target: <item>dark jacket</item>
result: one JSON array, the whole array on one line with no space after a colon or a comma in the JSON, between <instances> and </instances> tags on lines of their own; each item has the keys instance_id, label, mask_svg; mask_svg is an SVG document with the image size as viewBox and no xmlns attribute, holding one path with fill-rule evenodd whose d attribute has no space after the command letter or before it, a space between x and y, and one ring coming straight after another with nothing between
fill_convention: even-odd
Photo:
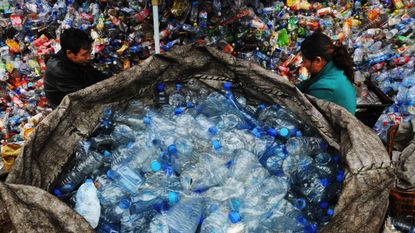
<instances>
[{"instance_id":1,"label":"dark jacket","mask_svg":"<svg viewBox=\"0 0 415 233\"><path fill-rule=\"evenodd\" d=\"M310 79L303 82L296 86L303 92L324 100L330 101L335 103L343 107L347 110L353 114L355 114L356 108L356 93L354 88L351 82L347 78L342 70L338 69L334 63L330 60L325 66L319 73Z\"/></svg>"},{"instance_id":2,"label":"dark jacket","mask_svg":"<svg viewBox=\"0 0 415 233\"><path fill-rule=\"evenodd\" d=\"M45 75L44 84L44 88L47 100L50 106L54 108L59 105L64 96L70 93L75 92L82 89L94 84L105 79L104 75L90 65L84 66L79 65L75 63L68 59L64 53L61 51L51 57L47 63L47 67Z\"/></svg>"}]
</instances>

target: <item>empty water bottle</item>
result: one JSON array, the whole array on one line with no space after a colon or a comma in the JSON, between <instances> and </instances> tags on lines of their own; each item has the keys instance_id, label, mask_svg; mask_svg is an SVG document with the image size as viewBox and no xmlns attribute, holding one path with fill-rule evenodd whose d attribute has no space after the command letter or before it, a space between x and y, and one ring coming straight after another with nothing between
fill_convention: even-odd
<instances>
[{"instance_id":1,"label":"empty water bottle","mask_svg":"<svg viewBox=\"0 0 415 233\"><path fill-rule=\"evenodd\" d=\"M175 88L175 92L170 95L169 98L169 104L175 107L182 107L186 106L186 101L185 97L182 93L182 85L180 84L176 84Z\"/></svg>"},{"instance_id":2,"label":"empty water bottle","mask_svg":"<svg viewBox=\"0 0 415 233\"><path fill-rule=\"evenodd\" d=\"M134 131L128 126L123 124L116 124L111 135L117 143L118 144L126 144L129 142L134 141L135 137Z\"/></svg>"},{"instance_id":3,"label":"empty water bottle","mask_svg":"<svg viewBox=\"0 0 415 233\"><path fill-rule=\"evenodd\" d=\"M203 199L197 198L188 198L190 199L183 200L176 205L168 211L167 216L167 221L169 228L171 232L181 232L185 233L190 232L195 232L202 218L203 208L204 204Z\"/></svg>"},{"instance_id":4,"label":"empty water bottle","mask_svg":"<svg viewBox=\"0 0 415 233\"><path fill-rule=\"evenodd\" d=\"M290 155L294 155L303 154L310 155L320 153L326 151L328 147L328 144L322 138L318 137L297 137L295 138L291 138L287 141L286 146L287 150Z\"/></svg>"},{"instance_id":5,"label":"empty water bottle","mask_svg":"<svg viewBox=\"0 0 415 233\"><path fill-rule=\"evenodd\" d=\"M103 207L107 207L115 205L118 202L123 198L127 196L127 193L113 181L111 179L108 183L102 184L98 187L98 195L100 202Z\"/></svg>"},{"instance_id":6,"label":"empty water bottle","mask_svg":"<svg viewBox=\"0 0 415 233\"><path fill-rule=\"evenodd\" d=\"M117 166L116 166L109 170L108 169L107 175L109 178L113 180L122 187L128 192L132 194L138 193L137 192L138 188L143 184L144 180L144 179L139 172L135 171L135 169L131 168L126 164L121 164Z\"/></svg>"},{"instance_id":7,"label":"empty water bottle","mask_svg":"<svg viewBox=\"0 0 415 233\"><path fill-rule=\"evenodd\" d=\"M316 233L316 226L308 221L303 215L300 210L296 209L291 203L284 199L282 199L268 214L264 215L261 222L258 226L259 232L295 232Z\"/></svg>"},{"instance_id":8,"label":"empty water bottle","mask_svg":"<svg viewBox=\"0 0 415 233\"><path fill-rule=\"evenodd\" d=\"M129 214L130 202L128 199L124 198L125 199L121 199L117 205L106 208L103 214L103 217L109 221L113 223L119 223L124 215L128 215Z\"/></svg>"},{"instance_id":9,"label":"empty water bottle","mask_svg":"<svg viewBox=\"0 0 415 233\"><path fill-rule=\"evenodd\" d=\"M223 183L229 176L230 172L227 166L228 161L217 157L211 154L203 153L205 154L200 154L200 159L199 163L185 170L181 175L181 181L182 185L185 190L200 191L204 191L209 188Z\"/></svg>"},{"instance_id":10,"label":"empty water bottle","mask_svg":"<svg viewBox=\"0 0 415 233\"><path fill-rule=\"evenodd\" d=\"M209 233L213 232L222 233L228 232L228 228L229 229L231 224L232 224L229 218L230 211L225 205L221 205L216 209L212 211L206 219L205 218L201 227L201 233Z\"/></svg>"},{"instance_id":11,"label":"empty water bottle","mask_svg":"<svg viewBox=\"0 0 415 233\"><path fill-rule=\"evenodd\" d=\"M288 154L286 150L284 145L278 144L274 144L267 148L262 155L258 158L260 163L272 174L277 176L281 176L284 174L282 166L284 161L288 156Z\"/></svg>"},{"instance_id":12,"label":"empty water bottle","mask_svg":"<svg viewBox=\"0 0 415 233\"><path fill-rule=\"evenodd\" d=\"M78 162L63 178L58 186L55 190L55 194L67 193L73 191L85 178L89 176L93 176L104 163L104 155L94 151L89 151L86 157Z\"/></svg>"},{"instance_id":13,"label":"empty water bottle","mask_svg":"<svg viewBox=\"0 0 415 233\"><path fill-rule=\"evenodd\" d=\"M252 153L248 151L244 150L239 150L241 151L236 152L237 155L232 163L231 169L232 176L236 179L246 184L245 188L249 190L250 188L252 192L257 190L262 184L262 183L269 175L268 171L262 167L262 166L258 161L256 156Z\"/></svg>"}]
</instances>

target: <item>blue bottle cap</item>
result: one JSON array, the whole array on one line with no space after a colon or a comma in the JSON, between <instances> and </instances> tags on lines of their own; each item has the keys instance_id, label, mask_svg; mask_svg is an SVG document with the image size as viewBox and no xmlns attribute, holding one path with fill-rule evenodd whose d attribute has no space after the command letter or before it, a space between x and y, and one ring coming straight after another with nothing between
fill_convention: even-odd
<instances>
[{"instance_id":1,"label":"blue bottle cap","mask_svg":"<svg viewBox=\"0 0 415 233\"><path fill-rule=\"evenodd\" d=\"M260 138L261 137L261 133L262 129L260 127L256 127L252 129L251 132L254 136Z\"/></svg>"},{"instance_id":2,"label":"blue bottle cap","mask_svg":"<svg viewBox=\"0 0 415 233\"><path fill-rule=\"evenodd\" d=\"M157 84L157 91L160 92L164 92L165 90L165 84L164 83L161 83Z\"/></svg>"},{"instance_id":3,"label":"blue bottle cap","mask_svg":"<svg viewBox=\"0 0 415 233\"><path fill-rule=\"evenodd\" d=\"M344 179L344 170L340 169L337 174L336 176L336 180L338 183L342 183Z\"/></svg>"},{"instance_id":4,"label":"blue bottle cap","mask_svg":"<svg viewBox=\"0 0 415 233\"><path fill-rule=\"evenodd\" d=\"M321 201L319 204L320 208L325 209L329 207L329 203L326 201Z\"/></svg>"},{"instance_id":5,"label":"blue bottle cap","mask_svg":"<svg viewBox=\"0 0 415 233\"><path fill-rule=\"evenodd\" d=\"M179 115L183 113L183 110L179 107L177 108L175 108L174 113L175 115Z\"/></svg>"},{"instance_id":6,"label":"blue bottle cap","mask_svg":"<svg viewBox=\"0 0 415 233\"><path fill-rule=\"evenodd\" d=\"M320 179L320 182L323 187L327 187L329 184L329 180L327 178L324 178Z\"/></svg>"},{"instance_id":7,"label":"blue bottle cap","mask_svg":"<svg viewBox=\"0 0 415 233\"><path fill-rule=\"evenodd\" d=\"M340 162L340 158L338 154L336 154L332 156L332 160L337 164Z\"/></svg>"},{"instance_id":8,"label":"blue bottle cap","mask_svg":"<svg viewBox=\"0 0 415 233\"><path fill-rule=\"evenodd\" d=\"M330 216L333 216L334 212L335 211L331 208L329 208L326 213Z\"/></svg>"},{"instance_id":9,"label":"blue bottle cap","mask_svg":"<svg viewBox=\"0 0 415 233\"><path fill-rule=\"evenodd\" d=\"M213 140L212 145L213 143L213 148L216 150L220 149L222 146L221 147L221 142L218 140Z\"/></svg>"},{"instance_id":10,"label":"blue bottle cap","mask_svg":"<svg viewBox=\"0 0 415 233\"><path fill-rule=\"evenodd\" d=\"M186 102L186 107L189 108L193 108L193 103L189 101Z\"/></svg>"},{"instance_id":11,"label":"blue bottle cap","mask_svg":"<svg viewBox=\"0 0 415 233\"><path fill-rule=\"evenodd\" d=\"M320 145L323 150L326 150L328 147L329 146L328 143L324 142L323 141Z\"/></svg>"},{"instance_id":12,"label":"blue bottle cap","mask_svg":"<svg viewBox=\"0 0 415 233\"><path fill-rule=\"evenodd\" d=\"M161 144L161 140L157 138L156 138L152 140L151 143L156 146L159 146Z\"/></svg>"},{"instance_id":13,"label":"blue bottle cap","mask_svg":"<svg viewBox=\"0 0 415 233\"><path fill-rule=\"evenodd\" d=\"M303 216L297 216L296 218L297 222L301 224L302 225L307 225L308 223L307 219Z\"/></svg>"},{"instance_id":14,"label":"blue bottle cap","mask_svg":"<svg viewBox=\"0 0 415 233\"><path fill-rule=\"evenodd\" d=\"M152 171L156 172L160 171L161 167L160 161L159 163L157 160L155 160L151 162L150 167Z\"/></svg>"},{"instance_id":15,"label":"blue bottle cap","mask_svg":"<svg viewBox=\"0 0 415 233\"><path fill-rule=\"evenodd\" d=\"M168 194L168 197L169 203L173 204L178 202L179 201L179 197L177 192L170 191Z\"/></svg>"},{"instance_id":16,"label":"blue bottle cap","mask_svg":"<svg viewBox=\"0 0 415 233\"><path fill-rule=\"evenodd\" d=\"M235 163L234 160L232 160L228 161L225 165L227 169L228 167L228 169L232 167L234 164Z\"/></svg>"},{"instance_id":17,"label":"blue bottle cap","mask_svg":"<svg viewBox=\"0 0 415 233\"><path fill-rule=\"evenodd\" d=\"M176 86L175 86L177 91L180 91L182 89L182 85L180 84L176 84Z\"/></svg>"},{"instance_id":18,"label":"blue bottle cap","mask_svg":"<svg viewBox=\"0 0 415 233\"><path fill-rule=\"evenodd\" d=\"M119 202L118 206L122 209L128 209L130 206L130 201L128 199L124 198Z\"/></svg>"},{"instance_id":19,"label":"blue bottle cap","mask_svg":"<svg viewBox=\"0 0 415 233\"><path fill-rule=\"evenodd\" d=\"M277 131L273 128L269 128L267 131L267 135L274 137L278 136L277 135Z\"/></svg>"},{"instance_id":20,"label":"blue bottle cap","mask_svg":"<svg viewBox=\"0 0 415 233\"><path fill-rule=\"evenodd\" d=\"M173 175L174 171L173 167L165 163L163 163L163 166L162 166L164 170L166 176L169 177Z\"/></svg>"},{"instance_id":21,"label":"blue bottle cap","mask_svg":"<svg viewBox=\"0 0 415 233\"><path fill-rule=\"evenodd\" d=\"M144 124L149 125L151 122L151 118L149 116L145 116L143 119Z\"/></svg>"},{"instance_id":22,"label":"blue bottle cap","mask_svg":"<svg viewBox=\"0 0 415 233\"><path fill-rule=\"evenodd\" d=\"M289 136L289 130L286 128L282 128L279 130L279 134L280 136L285 138Z\"/></svg>"},{"instance_id":23,"label":"blue bottle cap","mask_svg":"<svg viewBox=\"0 0 415 233\"><path fill-rule=\"evenodd\" d=\"M214 136L215 135L216 135L218 131L216 127L210 127L208 130L209 133Z\"/></svg>"},{"instance_id":24,"label":"blue bottle cap","mask_svg":"<svg viewBox=\"0 0 415 233\"><path fill-rule=\"evenodd\" d=\"M302 133L298 128L294 127L293 129L289 130L289 132L290 136L295 137L301 137L302 135Z\"/></svg>"},{"instance_id":25,"label":"blue bottle cap","mask_svg":"<svg viewBox=\"0 0 415 233\"><path fill-rule=\"evenodd\" d=\"M176 154L177 153L177 149L175 145L173 144L172 144L168 146L168 152L171 154Z\"/></svg>"},{"instance_id":26,"label":"blue bottle cap","mask_svg":"<svg viewBox=\"0 0 415 233\"><path fill-rule=\"evenodd\" d=\"M273 174L278 177L284 177L285 175L285 174L282 169L277 169Z\"/></svg>"},{"instance_id":27,"label":"blue bottle cap","mask_svg":"<svg viewBox=\"0 0 415 233\"><path fill-rule=\"evenodd\" d=\"M261 104L258 106L258 110L261 111L267 108L267 105L265 104Z\"/></svg>"},{"instance_id":28,"label":"blue bottle cap","mask_svg":"<svg viewBox=\"0 0 415 233\"><path fill-rule=\"evenodd\" d=\"M106 173L107 177L110 179L114 179L115 174L113 170L111 169L109 169Z\"/></svg>"},{"instance_id":29,"label":"blue bottle cap","mask_svg":"<svg viewBox=\"0 0 415 233\"><path fill-rule=\"evenodd\" d=\"M85 183L93 183L93 180L91 179L87 179L86 178Z\"/></svg>"},{"instance_id":30,"label":"blue bottle cap","mask_svg":"<svg viewBox=\"0 0 415 233\"><path fill-rule=\"evenodd\" d=\"M241 221L241 218L240 214L236 211L231 211L231 212L228 216L229 220L234 224L235 224Z\"/></svg>"},{"instance_id":31,"label":"blue bottle cap","mask_svg":"<svg viewBox=\"0 0 415 233\"><path fill-rule=\"evenodd\" d=\"M111 157L112 155L112 153L106 150L103 151L103 156L106 157Z\"/></svg>"},{"instance_id":32,"label":"blue bottle cap","mask_svg":"<svg viewBox=\"0 0 415 233\"><path fill-rule=\"evenodd\" d=\"M304 226L304 232L307 233L316 233L317 231L317 226L314 224L308 224Z\"/></svg>"},{"instance_id":33,"label":"blue bottle cap","mask_svg":"<svg viewBox=\"0 0 415 233\"><path fill-rule=\"evenodd\" d=\"M297 198L295 201L295 207L296 207L301 210L305 208L306 206L306 202L304 198Z\"/></svg>"},{"instance_id":34,"label":"blue bottle cap","mask_svg":"<svg viewBox=\"0 0 415 233\"><path fill-rule=\"evenodd\" d=\"M59 197L60 195L61 197L62 193L60 189L59 188L55 188L53 191L54 195Z\"/></svg>"},{"instance_id":35,"label":"blue bottle cap","mask_svg":"<svg viewBox=\"0 0 415 233\"><path fill-rule=\"evenodd\" d=\"M231 89L232 85L233 84L229 82L225 82L223 88L224 86L224 90L229 91Z\"/></svg>"}]
</instances>

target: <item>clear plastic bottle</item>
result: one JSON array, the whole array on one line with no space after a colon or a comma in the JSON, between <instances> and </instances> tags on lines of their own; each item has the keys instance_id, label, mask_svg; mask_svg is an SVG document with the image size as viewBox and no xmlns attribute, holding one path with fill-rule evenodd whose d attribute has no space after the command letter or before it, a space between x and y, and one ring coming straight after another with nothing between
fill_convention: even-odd
<instances>
[{"instance_id":1,"label":"clear plastic bottle","mask_svg":"<svg viewBox=\"0 0 415 233\"><path fill-rule=\"evenodd\" d=\"M190 198L181 201L171 209L167 212L167 222L169 226L170 231L177 232L184 232L182 233L191 232L195 232L200 222L202 217L204 203L202 198Z\"/></svg>"},{"instance_id":2,"label":"clear plastic bottle","mask_svg":"<svg viewBox=\"0 0 415 233\"><path fill-rule=\"evenodd\" d=\"M175 88L175 92L170 95L169 98L169 104L175 107L182 107L186 106L186 102L185 98L181 92L182 88L182 85L180 84L176 84Z\"/></svg>"},{"instance_id":3,"label":"clear plastic bottle","mask_svg":"<svg viewBox=\"0 0 415 233\"><path fill-rule=\"evenodd\" d=\"M113 223L119 223L124 215L128 215L129 214L130 202L128 199L124 198L122 199L121 199L117 205L109 207L104 210L103 217Z\"/></svg>"},{"instance_id":4,"label":"clear plastic bottle","mask_svg":"<svg viewBox=\"0 0 415 233\"><path fill-rule=\"evenodd\" d=\"M291 155L297 155L301 154L310 155L317 154L326 151L328 147L328 144L322 138L318 137L294 137L296 138L291 138L287 141L286 146L287 152Z\"/></svg>"},{"instance_id":5,"label":"clear plastic bottle","mask_svg":"<svg viewBox=\"0 0 415 233\"><path fill-rule=\"evenodd\" d=\"M221 184L223 184L230 174L230 170L227 168L226 164L228 161L220 158L211 154L204 153L200 155L199 163L183 171L181 175L181 181L182 187L186 190L199 191L203 191L211 187Z\"/></svg>"},{"instance_id":6,"label":"clear plastic bottle","mask_svg":"<svg viewBox=\"0 0 415 233\"><path fill-rule=\"evenodd\" d=\"M288 156L288 154L286 150L284 145L277 144L270 146L259 158L259 162L272 174L278 176L282 176L284 173L282 168L283 164L283 162Z\"/></svg>"},{"instance_id":7,"label":"clear plastic bottle","mask_svg":"<svg viewBox=\"0 0 415 233\"><path fill-rule=\"evenodd\" d=\"M109 178L119 185L126 191L132 194L135 194L144 181L144 179L140 173L136 171L135 170L134 168L130 168L127 164L122 163L122 164L116 166L109 170L108 170L107 174L108 178Z\"/></svg>"},{"instance_id":8,"label":"clear plastic bottle","mask_svg":"<svg viewBox=\"0 0 415 233\"><path fill-rule=\"evenodd\" d=\"M104 156L97 152L93 151L89 151L85 159L78 162L63 178L56 189L54 190L55 194L60 195L58 194L68 193L74 190L86 177L91 176L98 171L99 168L103 165L104 161Z\"/></svg>"}]
</instances>

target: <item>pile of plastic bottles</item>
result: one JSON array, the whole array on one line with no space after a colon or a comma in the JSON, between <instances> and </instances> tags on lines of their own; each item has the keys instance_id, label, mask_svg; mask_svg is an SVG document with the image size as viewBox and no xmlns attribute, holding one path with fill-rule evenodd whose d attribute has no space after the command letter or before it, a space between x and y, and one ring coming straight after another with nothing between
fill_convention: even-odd
<instances>
[{"instance_id":1,"label":"pile of plastic bottles","mask_svg":"<svg viewBox=\"0 0 415 233\"><path fill-rule=\"evenodd\" d=\"M176 84L175 89L168 92L164 83L157 86L157 109L133 100L125 111L113 113L111 109L105 109L100 125L89 140L81 141L75 153L75 165L63 175L54 191L55 195L66 200L99 232L194 232L198 229L202 232L275 232L316 232L317 228L329 222L342 186L344 171L340 165L339 156L332 153L326 142L310 127L302 122L291 112L279 105L268 106L261 104L256 107L242 96L236 97L231 90L231 83L225 83L222 93L211 91L200 82L192 79L186 85Z\"/></svg>"},{"instance_id":2,"label":"pile of plastic bottles","mask_svg":"<svg viewBox=\"0 0 415 233\"><path fill-rule=\"evenodd\" d=\"M386 91L393 89L395 94L399 89L394 80L383 78L397 66L410 69L413 64L412 25L413 19L412 14L413 0L340 0L336 1L292 0L283 1L255 0L212 0L208 1L190 0L165 0L159 2L161 52L169 51L173 46L196 42L213 46L238 58L255 62L283 77L295 83L305 80L309 77L308 71L301 66L302 60L299 51L299 46L304 37L319 28L332 37L335 42L347 44L354 54L354 59L357 66L356 83L358 90L359 102L374 102L362 81L367 78L374 80ZM154 47L151 0L136 1L46 0L0 0L0 29L3 33L0 39L0 97L1 141L22 143L39 120L49 112L43 90L43 76L49 56L60 49L58 38L63 30L72 27L79 28L88 32L94 40L93 46L94 64L99 70L110 75L120 72L137 64L154 53ZM412 98L404 103L410 104ZM382 79L378 74L385 74Z\"/></svg>"},{"instance_id":3,"label":"pile of plastic bottles","mask_svg":"<svg viewBox=\"0 0 415 233\"><path fill-rule=\"evenodd\" d=\"M354 52L354 60L357 70L355 74L356 81L360 98L360 103L377 104L382 101L371 97L367 88L363 83L364 80L369 80L374 83L386 94L394 101L393 105L385 110L384 114L380 117L374 128L383 141L386 141L387 132L390 126L400 124L401 121L407 121L414 117L414 113L413 109L415 98L413 84L415 80L414 65L415 58L414 57L413 32L414 8L405 9L403 8L395 11L382 19L382 23L376 27L368 29L352 35Z\"/></svg>"}]
</instances>

